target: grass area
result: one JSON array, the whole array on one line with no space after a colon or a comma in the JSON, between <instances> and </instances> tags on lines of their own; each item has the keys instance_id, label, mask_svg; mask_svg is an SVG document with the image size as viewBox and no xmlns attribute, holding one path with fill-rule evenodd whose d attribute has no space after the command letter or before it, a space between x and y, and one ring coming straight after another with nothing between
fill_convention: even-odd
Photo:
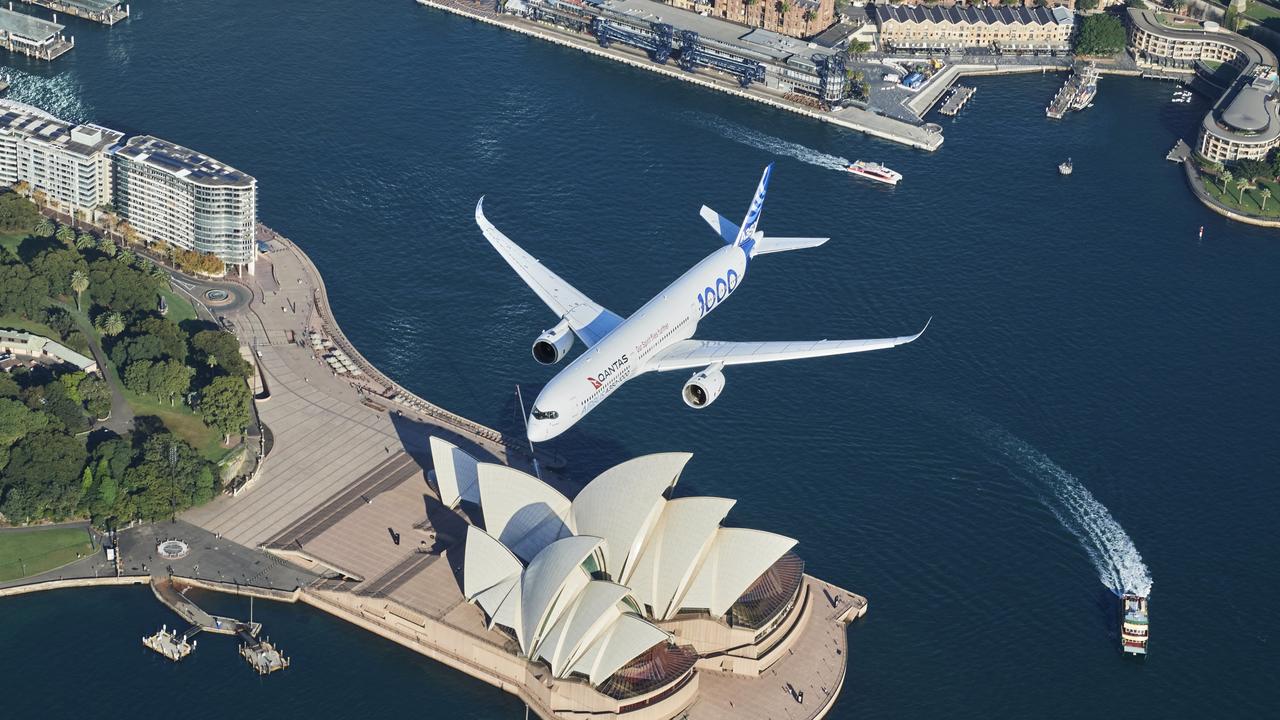
<instances>
[{"instance_id":1,"label":"grass area","mask_svg":"<svg viewBox=\"0 0 1280 720\"><path fill-rule=\"evenodd\" d=\"M163 298L168 310L166 317L178 323L188 320L197 319L196 311L190 300L166 288L160 290L160 294Z\"/></svg>"},{"instance_id":2,"label":"grass area","mask_svg":"<svg viewBox=\"0 0 1280 720\"><path fill-rule=\"evenodd\" d=\"M189 443L199 451L203 457L214 462L219 461L231 451L221 445L221 434L207 426L197 414L187 406L170 406L166 403L137 395L125 389L124 396L137 416L149 415L159 417L168 429Z\"/></svg>"},{"instance_id":3,"label":"grass area","mask_svg":"<svg viewBox=\"0 0 1280 720\"><path fill-rule=\"evenodd\" d=\"M41 573L75 561L78 555L83 556L94 552L87 531L83 528L54 527L0 532L0 581L7 581Z\"/></svg>"},{"instance_id":4,"label":"grass area","mask_svg":"<svg viewBox=\"0 0 1280 720\"><path fill-rule=\"evenodd\" d=\"M1242 202L1239 193L1234 186L1234 181L1227 184L1227 193L1223 192L1221 184L1212 176L1201 174L1200 179L1207 192L1213 197L1231 209L1248 214L1269 217L1280 217L1280 185L1273 181L1256 181L1253 188L1245 188ZM1265 187L1272 191L1272 197L1267 201L1265 211L1262 206L1262 198L1259 192Z\"/></svg>"},{"instance_id":5,"label":"grass area","mask_svg":"<svg viewBox=\"0 0 1280 720\"><path fill-rule=\"evenodd\" d=\"M0 328L5 328L22 330L56 340L60 338L59 333L46 325L32 321L15 314L0 314Z\"/></svg>"},{"instance_id":6,"label":"grass area","mask_svg":"<svg viewBox=\"0 0 1280 720\"><path fill-rule=\"evenodd\" d=\"M0 246L16 254L19 246L30 234L25 232L15 233L6 233L0 232Z\"/></svg>"}]
</instances>

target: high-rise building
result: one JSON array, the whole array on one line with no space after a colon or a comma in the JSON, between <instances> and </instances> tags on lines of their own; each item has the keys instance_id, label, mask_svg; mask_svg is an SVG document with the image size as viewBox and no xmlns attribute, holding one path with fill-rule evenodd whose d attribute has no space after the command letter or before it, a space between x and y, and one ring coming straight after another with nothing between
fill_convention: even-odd
<instances>
[{"instance_id":1,"label":"high-rise building","mask_svg":"<svg viewBox=\"0 0 1280 720\"><path fill-rule=\"evenodd\" d=\"M254 272L256 205L256 182L255 178L190 149L150 136L135 136L114 152L115 189L114 202L117 210L145 240L165 242L180 248L214 254L226 263Z\"/></svg>"},{"instance_id":2,"label":"high-rise building","mask_svg":"<svg viewBox=\"0 0 1280 720\"><path fill-rule=\"evenodd\" d=\"M7 185L20 181L28 183L32 192L39 190L44 194L51 208L69 214L82 213L87 219L98 207L112 200L112 182L109 150L121 140L123 133L92 124L72 125L33 107L4 100L0 105L0 183Z\"/></svg>"}]
</instances>

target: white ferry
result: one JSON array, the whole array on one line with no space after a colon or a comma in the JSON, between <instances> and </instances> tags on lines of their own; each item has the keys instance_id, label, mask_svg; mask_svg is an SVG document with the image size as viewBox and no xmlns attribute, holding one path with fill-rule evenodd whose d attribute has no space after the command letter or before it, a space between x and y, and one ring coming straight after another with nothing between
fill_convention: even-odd
<instances>
[{"instance_id":1,"label":"white ferry","mask_svg":"<svg viewBox=\"0 0 1280 720\"><path fill-rule=\"evenodd\" d=\"M876 181L896 186L903 178L902 174L888 168L884 164L867 162L859 160L843 168L848 172L863 176Z\"/></svg>"},{"instance_id":2,"label":"white ferry","mask_svg":"<svg viewBox=\"0 0 1280 720\"><path fill-rule=\"evenodd\" d=\"M1125 593L1121 599L1121 631L1122 649L1126 654L1145 655L1147 651L1148 633L1148 619L1147 598L1134 593Z\"/></svg>"}]
</instances>

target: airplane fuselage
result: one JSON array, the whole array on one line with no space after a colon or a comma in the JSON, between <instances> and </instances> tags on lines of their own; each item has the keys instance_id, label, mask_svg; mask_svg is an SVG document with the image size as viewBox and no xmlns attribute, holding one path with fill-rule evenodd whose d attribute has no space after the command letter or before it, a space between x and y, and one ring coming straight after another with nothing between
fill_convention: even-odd
<instances>
[{"instance_id":1,"label":"airplane fuselage","mask_svg":"<svg viewBox=\"0 0 1280 720\"><path fill-rule=\"evenodd\" d=\"M570 363L547 384L535 400L534 407L541 413L555 412L556 417L551 419L530 418L529 436L532 441L542 441L561 434L602 402L626 382L648 371L648 360L674 343L691 338L700 320L726 300L745 278L748 262L745 248L735 245L725 245L691 268L623 322L599 342Z\"/></svg>"}]
</instances>

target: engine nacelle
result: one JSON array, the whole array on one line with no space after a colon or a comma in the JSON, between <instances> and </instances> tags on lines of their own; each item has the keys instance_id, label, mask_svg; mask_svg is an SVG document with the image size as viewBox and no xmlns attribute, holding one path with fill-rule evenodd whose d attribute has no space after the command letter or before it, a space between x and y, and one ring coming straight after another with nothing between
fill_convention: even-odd
<instances>
[{"instance_id":1,"label":"engine nacelle","mask_svg":"<svg viewBox=\"0 0 1280 720\"><path fill-rule=\"evenodd\" d=\"M725 378L721 370L723 366L717 363L694 374L685 384L682 390L682 398L687 405L695 409L701 409L706 407L716 400L724 388L725 384Z\"/></svg>"},{"instance_id":2,"label":"engine nacelle","mask_svg":"<svg viewBox=\"0 0 1280 720\"><path fill-rule=\"evenodd\" d=\"M543 332L534 342L532 348L532 354L536 361L544 365L551 365L559 362L570 350L574 341L574 337L567 320L563 320L552 328Z\"/></svg>"}]
</instances>

